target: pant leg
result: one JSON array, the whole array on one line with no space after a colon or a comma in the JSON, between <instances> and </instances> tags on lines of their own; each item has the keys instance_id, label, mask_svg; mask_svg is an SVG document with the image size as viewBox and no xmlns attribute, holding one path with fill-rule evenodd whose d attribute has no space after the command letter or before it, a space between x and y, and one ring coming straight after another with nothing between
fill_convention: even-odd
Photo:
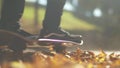
<instances>
[{"instance_id":1,"label":"pant leg","mask_svg":"<svg viewBox=\"0 0 120 68\"><path fill-rule=\"evenodd\" d=\"M58 29L60 25L61 17L63 10L64 5L66 1L67 0L47 0L47 6L45 16L43 23L43 29L52 30Z\"/></svg>"},{"instance_id":2,"label":"pant leg","mask_svg":"<svg viewBox=\"0 0 120 68\"><path fill-rule=\"evenodd\" d=\"M3 0L2 8L1 15L0 26L3 26L3 30L4 28L7 29L13 29L14 30L19 29L20 26L18 22L20 19L23 13L25 2L25 0Z\"/></svg>"}]
</instances>

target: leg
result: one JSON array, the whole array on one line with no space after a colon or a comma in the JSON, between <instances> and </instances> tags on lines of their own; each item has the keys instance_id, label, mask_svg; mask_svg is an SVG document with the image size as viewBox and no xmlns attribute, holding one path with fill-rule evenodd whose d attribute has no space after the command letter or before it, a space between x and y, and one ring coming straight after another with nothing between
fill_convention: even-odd
<instances>
[{"instance_id":1,"label":"leg","mask_svg":"<svg viewBox=\"0 0 120 68\"><path fill-rule=\"evenodd\" d=\"M67 40L76 42L81 43L81 36L79 35L71 35L67 32L63 30L60 29L60 25L61 17L64 5L66 1L67 0L46 0L48 1L47 6L47 8L44 21L43 22L43 29L41 30L39 38L43 38L58 39Z\"/></svg>"},{"instance_id":2,"label":"leg","mask_svg":"<svg viewBox=\"0 0 120 68\"><path fill-rule=\"evenodd\" d=\"M18 23L20 19L22 16L24 8L25 2L25 0L3 0L2 9L1 14L0 25L0 29L2 29L15 32L20 34L24 33L25 35L24 31L19 31L20 27L19 23Z\"/></svg>"},{"instance_id":3,"label":"leg","mask_svg":"<svg viewBox=\"0 0 120 68\"><path fill-rule=\"evenodd\" d=\"M58 29L60 25L61 17L64 5L66 1L67 0L47 0L47 5L45 17L43 23L43 27L44 29L48 29L53 31L54 29Z\"/></svg>"},{"instance_id":4,"label":"leg","mask_svg":"<svg viewBox=\"0 0 120 68\"><path fill-rule=\"evenodd\" d=\"M10 29L11 30L15 30L20 28L19 23L18 22L22 15L24 8L24 2L26 1L22 0L3 0L2 10L1 15L1 20L0 24L4 26L3 28L5 28L9 30Z\"/></svg>"}]
</instances>

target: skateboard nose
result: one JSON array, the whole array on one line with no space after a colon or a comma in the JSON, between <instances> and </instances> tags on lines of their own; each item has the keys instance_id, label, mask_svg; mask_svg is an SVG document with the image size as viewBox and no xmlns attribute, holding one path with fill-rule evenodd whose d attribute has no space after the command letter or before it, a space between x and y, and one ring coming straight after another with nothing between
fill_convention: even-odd
<instances>
[{"instance_id":1,"label":"skateboard nose","mask_svg":"<svg viewBox=\"0 0 120 68\"><path fill-rule=\"evenodd\" d=\"M30 42L29 41L29 40L22 36L18 34L4 30L0 30L0 46L2 46L6 45L11 49L17 51L21 51L25 49L26 47L26 43Z\"/></svg>"}]
</instances>

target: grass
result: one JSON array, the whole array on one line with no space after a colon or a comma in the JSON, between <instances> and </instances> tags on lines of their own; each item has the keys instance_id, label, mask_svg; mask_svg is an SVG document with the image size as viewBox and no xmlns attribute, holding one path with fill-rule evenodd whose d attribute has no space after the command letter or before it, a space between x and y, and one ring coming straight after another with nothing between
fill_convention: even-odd
<instances>
[{"instance_id":1,"label":"grass","mask_svg":"<svg viewBox=\"0 0 120 68\"><path fill-rule=\"evenodd\" d=\"M85 31L94 30L98 28L96 26L89 23L80 19L79 19L72 15L72 13L68 12L64 12L62 19L62 23L61 26L66 29L71 30L81 30Z\"/></svg>"},{"instance_id":2,"label":"grass","mask_svg":"<svg viewBox=\"0 0 120 68\"><path fill-rule=\"evenodd\" d=\"M73 15L72 14L71 12L64 11L61 22L61 27L64 29L72 31L73 29L73 31L77 30L88 31L93 30L97 30L98 28L98 27L92 24L90 24L90 23L77 18ZM34 32L35 31L34 20L34 8L29 6L26 6L25 9L22 19L22 24L21 24L23 28L30 32ZM42 22L44 18L45 10L44 8L40 8L39 11L39 18L38 29L37 27L38 31L42 26Z\"/></svg>"}]
</instances>

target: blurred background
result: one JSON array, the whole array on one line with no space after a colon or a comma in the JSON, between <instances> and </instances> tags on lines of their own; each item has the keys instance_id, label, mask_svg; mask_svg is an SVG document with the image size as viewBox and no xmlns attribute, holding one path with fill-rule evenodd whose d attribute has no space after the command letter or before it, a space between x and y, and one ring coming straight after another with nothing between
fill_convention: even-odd
<instances>
[{"instance_id":1,"label":"blurred background","mask_svg":"<svg viewBox=\"0 0 120 68\"><path fill-rule=\"evenodd\" d=\"M65 7L64 5L64 10L61 22L61 27L67 31L73 34L80 34L83 36L84 44L85 45L81 46L80 45L81 49L90 50L97 50L100 48L104 50L120 50L120 15L120 7L119 9L120 4L120 0L67 0ZM26 4L23 16L21 20L21 28L22 28L26 31L33 34L39 34L40 30L42 27L42 21L43 21L46 8L47 0L26 0ZM0 5L2 4L1 1L3 0L0 0ZM0 7L1 9L1 5Z\"/></svg>"}]
</instances>

